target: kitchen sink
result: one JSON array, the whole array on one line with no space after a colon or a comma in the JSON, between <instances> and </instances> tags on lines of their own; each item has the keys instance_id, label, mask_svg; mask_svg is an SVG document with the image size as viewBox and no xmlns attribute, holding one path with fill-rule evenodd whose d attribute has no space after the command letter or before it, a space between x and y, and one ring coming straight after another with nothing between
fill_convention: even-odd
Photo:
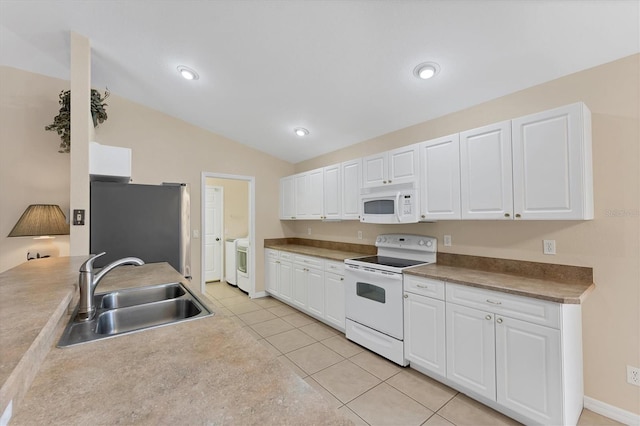
<instances>
[{"instance_id":1,"label":"kitchen sink","mask_svg":"<svg viewBox=\"0 0 640 426\"><path fill-rule=\"evenodd\" d=\"M97 319L95 333L102 335L111 335L124 333L139 329L152 327L193 317L203 312L192 300L186 299L174 299L160 302L148 303L137 306L115 309L106 311L100 314Z\"/></svg>"},{"instance_id":2,"label":"kitchen sink","mask_svg":"<svg viewBox=\"0 0 640 426\"><path fill-rule=\"evenodd\" d=\"M97 295L94 299L97 306L106 309L112 309L121 308L154 302L177 298L185 295L185 291L180 283L171 283L138 288L134 288L116 291L110 293Z\"/></svg>"},{"instance_id":3,"label":"kitchen sink","mask_svg":"<svg viewBox=\"0 0 640 426\"><path fill-rule=\"evenodd\" d=\"M96 294L94 300L97 311L95 317L88 321L80 321L77 316L77 307L56 346L65 347L126 334L148 329L206 317L214 314L189 290L181 282L120 290L108 293Z\"/></svg>"}]
</instances>

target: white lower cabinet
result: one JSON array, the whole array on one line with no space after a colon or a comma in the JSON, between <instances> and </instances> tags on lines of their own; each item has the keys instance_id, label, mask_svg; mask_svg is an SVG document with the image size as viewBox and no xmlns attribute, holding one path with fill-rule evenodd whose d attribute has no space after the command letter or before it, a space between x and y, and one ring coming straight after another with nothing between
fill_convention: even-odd
<instances>
[{"instance_id":1,"label":"white lower cabinet","mask_svg":"<svg viewBox=\"0 0 640 426\"><path fill-rule=\"evenodd\" d=\"M447 359L447 378L452 381L484 397L495 400L496 389L495 368L495 337L493 317L490 313L467 307L448 303L446 319Z\"/></svg>"},{"instance_id":2,"label":"white lower cabinet","mask_svg":"<svg viewBox=\"0 0 640 426\"><path fill-rule=\"evenodd\" d=\"M327 261L317 257L293 254L288 252L269 249L265 249L265 289L268 294L311 316L312 316L341 331L345 331L344 263L336 261Z\"/></svg>"},{"instance_id":3,"label":"white lower cabinet","mask_svg":"<svg viewBox=\"0 0 640 426\"><path fill-rule=\"evenodd\" d=\"M495 319L496 367L497 402L512 410L522 413L539 424L560 424L562 412L562 367L561 338L559 330L498 315Z\"/></svg>"},{"instance_id":4,"label":"white lower cabinet","mask_svg":"<svg viewBox=\"0 0 640 426\"><path fill-rule=\"evenodd\" d=\"M581 319L580 305L566 305L454 284L446 283L446 352L447 364L446 377L453 385L508 415L528 424L576 424L582 410L583 392L582 368Z\"/></svg>"},{"instance_id":5,"label":"white lower cabinet","mask_svg":"<svg viewBox=\"0 0 640 426\"><path fill-rule=\"evenodd\" d=\"M405 357L415 369L423 370L444 377L446 373L445 342L445 315L444 282L405 276L404 293L404 345Z\"/></svg>"}]
</instances>

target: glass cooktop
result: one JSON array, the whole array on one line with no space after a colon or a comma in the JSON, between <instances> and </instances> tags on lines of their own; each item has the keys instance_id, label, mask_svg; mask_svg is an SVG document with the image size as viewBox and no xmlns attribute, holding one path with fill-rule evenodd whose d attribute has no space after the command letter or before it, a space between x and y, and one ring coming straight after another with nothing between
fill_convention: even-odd
<instances>
[{"instance_id":1,"label":"glass cooktop","mask_svg":"<svg viewBox=\"0 0 640 426\"><path fill-rule=\"evenodd\" d=\"M387 266L397 268L404 268L418 265L426 263L425 261L411 260L399 258L390 257L382 256L369 256L355 259L351 259L354 261L373 264Z\"/></svg>"}]
</instances>

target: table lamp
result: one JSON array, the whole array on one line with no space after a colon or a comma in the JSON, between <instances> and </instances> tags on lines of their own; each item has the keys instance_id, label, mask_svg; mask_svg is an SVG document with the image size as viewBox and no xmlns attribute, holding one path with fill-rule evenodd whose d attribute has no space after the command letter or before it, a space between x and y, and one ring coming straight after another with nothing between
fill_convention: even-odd
<instances>
[{"instance_id":1,"label":"table lamp","mask_svg":"<svg viewBox=\"0 0 640 426\"><path fill-rule=\"evenodd\" d=\"M35 204L28 206L7 237L21 237L30 236L39 242L30 248L27 254L27 260L49 257L55 257L59 255L59 248L53 243L54 235L68 235L70 232L63 213L58 205Z\"/></svg>"}]
</instances>

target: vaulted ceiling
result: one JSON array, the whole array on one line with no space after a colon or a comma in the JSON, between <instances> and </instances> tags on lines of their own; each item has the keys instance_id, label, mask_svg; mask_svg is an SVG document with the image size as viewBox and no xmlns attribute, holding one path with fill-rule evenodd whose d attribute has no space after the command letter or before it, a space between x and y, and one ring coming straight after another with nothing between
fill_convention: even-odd
<instances>
[{"instance_id":1,"label":"vaulted ceiling","mask_svg":"<svg viewBox=\"0 0 640 426\"><path fill-rule=\"evenodd\" d=\"M0 0L0 64L69 80L69 30L90 38L92 50L92 84L98 88L107 87L114 93L294 163L477 104L537 84L639 52L639 2L635 0L449 0L306 0L135 0L89 1L67 0ZM440 71L434 78L424 81L413 76L415 66L424 62L437 62ZM192 81L182 79L176 69L181 64L197 70L200 79ZM294 135L294 127L304 127L311 133L303 138Z\"/></svg>"}]
</instances>

